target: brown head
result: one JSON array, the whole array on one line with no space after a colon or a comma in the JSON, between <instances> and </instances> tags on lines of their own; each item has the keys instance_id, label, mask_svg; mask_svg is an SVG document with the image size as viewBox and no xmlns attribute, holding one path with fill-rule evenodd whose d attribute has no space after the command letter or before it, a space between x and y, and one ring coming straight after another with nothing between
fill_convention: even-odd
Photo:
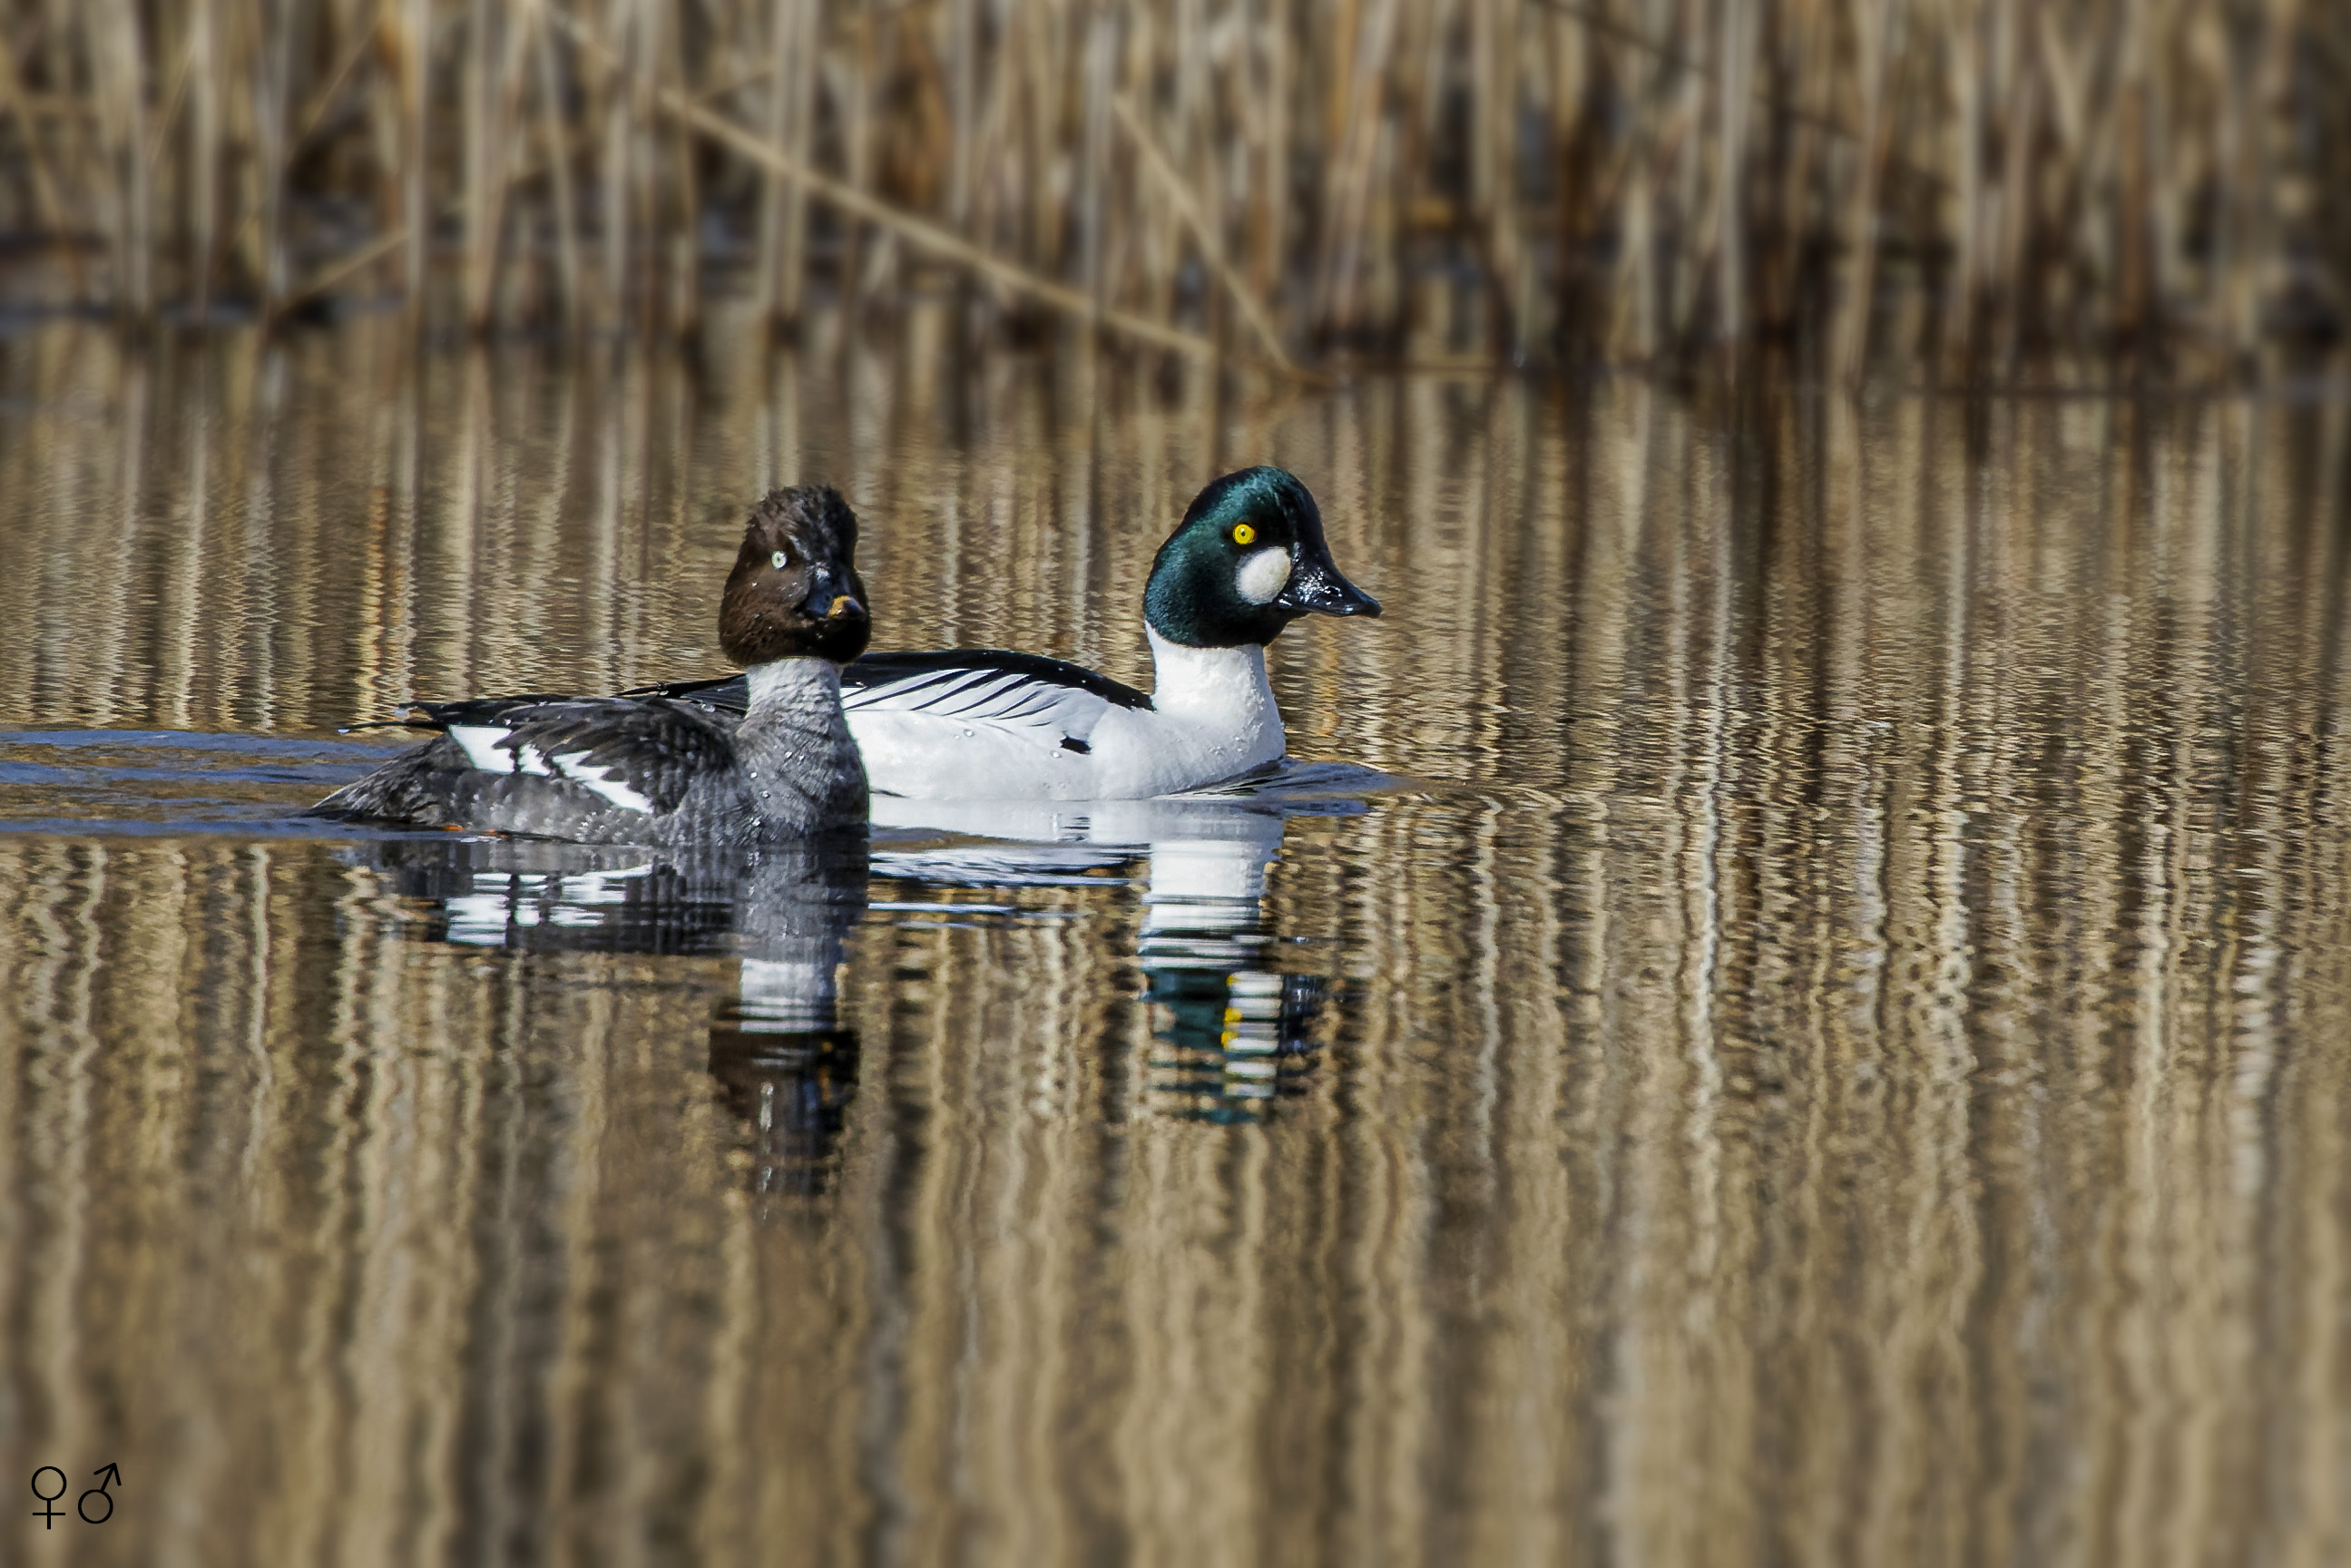
<instances>
[{"instance_id":1,"label":"brown head","mask_svg":"<svg viewBox=\"0 0 2351 1568\"><path fill-rule=\"evenodd\" d=\"M756 505L747 519L744 541L724 592L719 618L720 645L727 658L747 667L791 657L820 657L845 664L864 652L871 632L865 589L853 566L858 521L842 497L829 486L775 489Z\"/></svg>"}]
</instances>

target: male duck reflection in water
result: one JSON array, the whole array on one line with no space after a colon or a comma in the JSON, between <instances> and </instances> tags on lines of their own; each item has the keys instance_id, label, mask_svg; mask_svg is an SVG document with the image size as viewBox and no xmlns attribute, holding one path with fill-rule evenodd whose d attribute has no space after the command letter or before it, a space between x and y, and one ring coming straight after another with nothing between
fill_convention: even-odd
<instances>
[{"instance_id":1,"label":"male duck reflection in water","mask_svg":"<svg viewBox=\"0 0 2351 1568\"><path fill-rule=\"evenodd\" d=\"M841 709L841 667L863 652L871 632L866 591L854 568L858 520L839 493L824 486L775 490L754 507L721 601L718 628L725 654L746 669L747 706L737 714L658 695L582 697L526 695L421 705L422 725L443 732L324 800L314 811L351 820L490 831L579 841L683 847L726 846L863 826L868 810L868 778Z\"/></svg>"}]
</instances>

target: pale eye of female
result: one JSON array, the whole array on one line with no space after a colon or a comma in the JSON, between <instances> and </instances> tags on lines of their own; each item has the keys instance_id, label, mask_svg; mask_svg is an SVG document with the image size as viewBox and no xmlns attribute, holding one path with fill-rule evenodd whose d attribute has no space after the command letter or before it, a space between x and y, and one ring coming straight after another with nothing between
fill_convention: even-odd
<instances>
[{"instance_id":1,"label":"pale eye of female","mask_svg":"<svg viewBox=\"0 0 2351 1568\"><path fill-rule=\"evenodd\" d=\"M776 550L771 556L771 566L777 570L783 570L789 565L789 552L782 550Z\"/></svg>"},{"instance_id":2,"label":"pale eye of female","mask_svg":"<svg viewBox=\"0 0 2351 1568\"><path fill-rule=\"evenodd\" d=\"M1245 547L1252 543L1256 537L1256 531L1252 525L1243 523L1236 526L1231 536L1234 543Z\"/></svg>"}]
</instances>

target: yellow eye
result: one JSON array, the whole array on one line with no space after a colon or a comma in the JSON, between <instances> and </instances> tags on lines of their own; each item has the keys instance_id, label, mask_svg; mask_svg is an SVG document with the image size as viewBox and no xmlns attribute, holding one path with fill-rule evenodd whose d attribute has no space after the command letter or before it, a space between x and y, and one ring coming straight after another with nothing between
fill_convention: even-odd
<instances>
[{"instance_id":1,"label":"yellow eye","mask_svg":"<svg viewBox=\"0 0 2351 1568\"><path fill-rule=\"evenodd\" d=\"M1257 536L1254 527L1246 523L1236 525L1232 532L1231 537L1234 543L1245 547L1252 543Z\"/></svg>"}]
</instances>

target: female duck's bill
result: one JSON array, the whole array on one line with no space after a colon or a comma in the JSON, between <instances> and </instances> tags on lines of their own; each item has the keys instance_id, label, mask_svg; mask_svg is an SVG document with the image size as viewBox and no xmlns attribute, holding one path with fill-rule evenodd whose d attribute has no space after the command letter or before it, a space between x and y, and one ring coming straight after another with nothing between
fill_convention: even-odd
<instances>
[{"instance_id":1,"label":"female duck's bill","mask_svg":"<svg viewBox=\"0 0 2351 1568\"><path fill-rule=\"evenodd\" d=\"M656 695L617 697L513 696L420 706L423 727L444 732L321 801L318 812L349 819L507 832L588 841L708 846L862 826L868 780L841 709L841 665L863 652L870 632L866 591L854 568L857 519L835 491L819 487L774 491L755 507L720 601L720 642L729 657L746 665L747 702L739 715Z\"/></svg>"}]
</instances>

